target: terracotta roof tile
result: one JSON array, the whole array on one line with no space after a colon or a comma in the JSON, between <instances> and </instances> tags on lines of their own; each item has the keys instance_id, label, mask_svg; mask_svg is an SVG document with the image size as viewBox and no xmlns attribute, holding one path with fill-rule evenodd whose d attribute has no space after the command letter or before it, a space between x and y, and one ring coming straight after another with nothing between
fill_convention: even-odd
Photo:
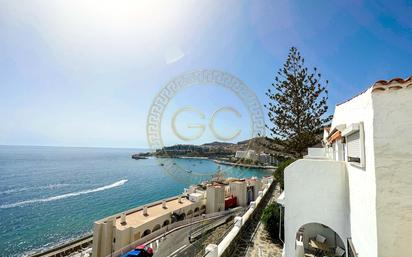
<instances>
[{"instance_id":1,"label":"terracotta roof tile","mask_svg":"<svg viewBox=\"0 0 412 257\"><path fill-rule=\"evenodd\" d=\"M412 76L410 76L410 77L406 79L400 78L395 78L388 81L384 80L380 80L374 83L374 85L372 87L372 92L384 91L389 90L397 90L409 87L412 87Z\"/></svg>"}]
</instances>

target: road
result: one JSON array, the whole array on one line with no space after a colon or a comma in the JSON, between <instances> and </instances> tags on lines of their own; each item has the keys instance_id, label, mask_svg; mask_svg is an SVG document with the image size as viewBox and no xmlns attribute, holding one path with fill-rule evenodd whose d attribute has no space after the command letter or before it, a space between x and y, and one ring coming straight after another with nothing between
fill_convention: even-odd
<instances>
[{"instance_id":1,"label":"road","mask_svg":"<svg viewBox=\"0 0 412 257\"><path fill-rule=\"evenodd\" d=\"M190 245L189 238L189 234L192 229L191 227L187 227L176 232L168 235L163 239L161 241L158 249L154 255L153 257L164 257L173 256L185 247ZM202 225L194 225L198 227Z\"/></svg>"},{"instance_id":2,"label":"road","mask_svg":"<svg viewBox=\"0 0 412 257\"><path fill-rule=\"evenodd\" d=\"M199 251L203 250L202 245L198 241L192 242L188 241L192 231L196 231L198 232L204 229L206 231L220 225L226 221L231 215L229 215L224 217L208 221L190 226L186 228L181 229L173 233L166 236L159 244L158 250L156 252L153 257L170 257L189 256L193 256ZM198 250L197 247L201 247ZM190 254L187 253L190 252Z\"/></svg>"}]
</instances>

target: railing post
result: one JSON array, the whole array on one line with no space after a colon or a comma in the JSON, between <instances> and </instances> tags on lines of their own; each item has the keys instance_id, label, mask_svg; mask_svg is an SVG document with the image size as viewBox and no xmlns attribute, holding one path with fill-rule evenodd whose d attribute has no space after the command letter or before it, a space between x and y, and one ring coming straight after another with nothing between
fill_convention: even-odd
<instances>
[{"instance_id":1,"label":"railing post","mask_svg":"<svg viewBox=\"0 0 412 257\"><path fill-rule=\"evenodd\" d=\"M234 218L234 222L235 226L240 228L243 224L242 225L243 221L243 218L241 216L237 216Z\"/></svg>"},{"instance_id":2,"label":"railing post","mask_svg":"<svg viewBox=\"0 0 412 257\"><path fill-rule=\"evenodd\" d=\"M121 225L126 225L127 224L126 219L126 214L124 211L121 215Z\"/></svg>"},{"instance_id":3,"label":"railing post","mask_svg":"<svg viewBox=\"0 0 412 257\"><path fill-rule=\"evenodd\" d=\"M218 246L215 244L209 244L205 249L206 253L208 253L204 256L206 257L218 257Z\"/></svg>"},{"instance_id":4,"label":"railing post","mask_svg":"<svg viewBox=\"0 0 412 257\"><path fill-rule=\"evenodd\" d=\"M250 203L250 208L255 209L256 207L256 203L257 202L253 201L251 202Z\"/></svg>"}]
</instances>

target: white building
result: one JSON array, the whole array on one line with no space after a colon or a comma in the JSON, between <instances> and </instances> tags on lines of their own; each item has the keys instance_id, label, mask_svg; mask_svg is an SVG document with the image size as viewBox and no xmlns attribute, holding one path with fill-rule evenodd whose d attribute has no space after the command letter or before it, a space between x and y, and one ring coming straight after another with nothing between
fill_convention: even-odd
<instances>
[{"instance_id":1,"label":"white building","mask_svg":"<svg viewBox=\"0 0 412 257\"><path fill-rule=\"evenodd\" d=\"M285 238L284 255L288 257L303 256L313 251L325 251L329 246L330 254L338 256L383 257L412 257L412 134L408 131L412 129L412 77L406 80L398 79L377 82L365 92L336 107L334 116L330 130L325 130L324 138L325 148L319 149L309 149L308 156L291 164L285 171L285 190L280 202L285 206ZM324 237L326 242L319 243Z\"/></svg>"},{"instance_id":2,"label":"white building","mask_svg":"<svg viewBox=\"0 0 412 257\"><path fill-rule=\"evenodd\" d=\"M252 177L252 178L247 180L248 190L248 191L251 190L252 194L253 195L249 195L249 191L248 194L248 202L256 200L259 194L259 192L262 188L262 181L256 178L257 177Z\"/></svg>"},{"instance_id":3,"label":"white building","mask_svg":"<svg viewBox=\"0 0 412 257\"><path fill-rule=\"evenodd\" d=\"M248 150L244 151L236 151L235 156L237 158L247 159L254 160L258 160L259 157L257 153L253 150Z\"/></svg>"},{"instance_id":4,"label":"white building","mask_svg":"<svg viewBox=\"0 0 412 257\"><path fill-rule=\"evenodd\" d=\"M198 195L190 200L183 197L179 196L155 202L145 206L132 209L124 213L120 213L94 222L93 235L93 257L105 257L110 255L113 251L117 251L134 242L150 235L150 234L175 222L174 217L178 217L183 220L189 218L196 217L206 212L206 203L202 196Z\"/></svg>"},{"instance_id":5,"label":"white building","mask_svg":"<svg viewBox=\"0 0 412 257\"><path fill-rule=\"evenodd\" d=\"M202 190L196 186L192 186L184 190L184 194L155 202L139 207L134 208L123 213L119 213L94 222L93 235L93 257L106 257L116 252L113 256L119 256L119 252L125 252L126 249L137 242L141 244L175 227L177 221L183 221L193 222L192 218L203 217L202 219L217 212L225 211L225 201L227 197L232 196L237 197L237 205L245 207L252 201L256 201L262 190L267 190L269 186L273 181L271 177L265 177L262 181L254 177L247 179L237 179L233 178L225 180L229 185L225 184L210 182L205 183L206 190ZM248 189L253 190L253 199L248 199Z\"/></svg>"},{"instance_id":6,"label":"white building","mask_svg":"<svg viewBox=\"0 0 412 257\"><path fill-rule=\"evenodd\" d=\"M247 185L246 181L234 181L229 183L230 190L230 194L236 197L238 206L242 206L243 207L247 206L248 202L247 201Z\"/></svg>"},{"instance_id":7,"label":"white building","mask_svg":"<svg viewBox=\"0 0 412 257\"><path fill-rule=\"evenodd\" d=\"M224 186L216 185L211 185L207 187L206 213L211 213L223 211L225 210L225 188Z\"/></svg>"},{"instance_id":8,"label":"white building","mask_svg":"<svg viewBox=\"0 0 412 257\"><path fill-rule=\"evenodd\" d=\"M269 154L263 152L261 153L260 153L258 158L259 162L267 165L271 165L276 164L277 166L278 162L277 164L277 159L273 156L272 156Z\"/></svg>"},{"instance_id":9,"label":"white building","mask_svg":"<svg viewBox=\"0 0 412 257\"><path fill-rule=\"evenodd\" d=\"M259 161L261 163L269 165L276 164L277 164L277 159L269 154L263 152L259 153L257 153L253 150L247 150L245 151L236 151L235 156L235 158L243 159L247 159L255 161Z\"/></svg>"}]
</instances>

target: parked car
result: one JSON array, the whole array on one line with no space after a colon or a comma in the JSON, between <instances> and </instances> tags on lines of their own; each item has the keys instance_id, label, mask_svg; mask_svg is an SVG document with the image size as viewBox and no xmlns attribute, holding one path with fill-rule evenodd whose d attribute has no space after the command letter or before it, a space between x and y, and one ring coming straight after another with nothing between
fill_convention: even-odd
<instances>
[{"instance_id":1,"label":"parked car","mask_svg":"<svg viewBox=\"0 0 412 257\"><path fill-rule=\"evenodd\" d=\"M153 255L153 249L148 246L142 245L140 245L133 250L129 252L122 256L123 257L152 257Z\"/></svg>"}]
</instances>

